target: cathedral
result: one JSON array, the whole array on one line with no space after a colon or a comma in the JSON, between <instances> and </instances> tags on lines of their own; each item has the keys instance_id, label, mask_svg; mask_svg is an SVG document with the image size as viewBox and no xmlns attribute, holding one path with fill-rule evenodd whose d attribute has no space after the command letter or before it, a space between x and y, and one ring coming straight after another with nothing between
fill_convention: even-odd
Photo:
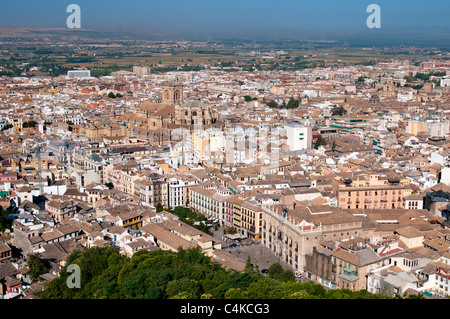
<instances>
[{"instance_id":1,"label":"cathedral","mask_svg":"<svg viewBox=\"0 0 450 319\"><path fill-rule=\"evenodd\" d=\"M216 123L218 116L218 112L198 99L192 98L185 102L183 96L183 86L179 84L169 84L162 87L161 103L147 101L139 105L136 114L140 117L146 117L148 128L150 130L159 130L171 127L185 127L193 130L195 126L200 126L209 127Z\"/></svg>"}]
</instances>

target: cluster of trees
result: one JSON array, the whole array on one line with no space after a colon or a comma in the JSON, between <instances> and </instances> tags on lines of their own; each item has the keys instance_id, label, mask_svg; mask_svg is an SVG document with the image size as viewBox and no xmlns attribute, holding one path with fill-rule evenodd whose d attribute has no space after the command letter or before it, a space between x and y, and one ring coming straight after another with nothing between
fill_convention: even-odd
<instances>
[{"instance_id":1,"label":"cluster of trees","mask_svg":"<svg viewBox=\"0 0 450 319\"><path fill-rule=\"evenodd\" d=\"M24 127L22 128L33 128L37 126L38 124L38 122L36 121L31 120L33 121L24 122L22 126Z\"/></svg>"},{"instance_id":2,"label":"cluster of trees","mask_svg":"<svg viewBox=\"0 0 450 319\"><path fill-rule=\"evenodd\" d=\"M44 260L41 259L39 253L32 253L27 256L27 264L28 270L27 274L29 275L31 280L34 281L38 280L40 276L48 272L48 268L45 264Z\"/></svg>"},{"instance_id":3,"label":"cluster of trees","mask_svg":"<svg viewBox=\"0 0 450 319\"><path fill-rule=\"evenodd\" d=\"M323 146L327 145L327 143L325 139L320 135L316 140L314 144L314 149L318 149L320 147L318 146Z\"/></svg>"},{"instance_id":4,"label":"cluster of trees","mask_svg":"<svg viewBox=\"0 0 450 319\"><path fill-rule=\"evenodd\" d=\"M337 105L333 107L331 111L331 115L334 116L342 116L346 114L347 114L347 110L342 106L339 106Z\"/></svg>"},{"instance_id":5,"label":"cluster of trees","mask_svg":"<svg viewBox=\"0 0 450 319\"><path fill-rule=\"evenodd\" d=\"M267 103L265 104L271 108L283 109L287 109L298 108L300 104L300 100L299 99L295 99L291 97L287 104L286 104L285 100L280 106L275 100L270 101Z\"/></svg>"},{"instance_id":6,"label":"cluster of trees","mask_svg":"<svg viewBox=\"0 0 450 319\"><path fill-rule=\"evenodd\" d=\"M362 84L366 82L364 81L368 78L364 76L360 76L360 78L359 76L356 82L358 84Z\"/></svg>"},{"instance_id":7,"label":"cluster of trees","mask_svg":"<svg viewBox=\"0 0 450 319\"><path fill-rule=\"evenodd\" d=\"M243 97L246 102L257 100L257 99L256 97L252 97L248 95L246 95Z\"/></svg>"},{"instance_id":8,"label":"cluster of trees","mask_svg":"<svg viewBox=\"0 0 450 319\"><path fill-rule=\"evenodd\" d=\"M59 277L50 281L42 292L38 293L38 297L45 299L186 299L334 299L338 298L371 299L389 298L384 295L375 295L365 291L353 292L349 290L327 290L319 284L307 283L297 283L291 271L284 270L279 264L273 264L266 275L262 274L252 266L249 258L243 272L225 269L205 255L199 248L184 250L180 249L176 252L158 250L154 251L141 250L135 253L130 259L119 254L118 250L110 247L95 247L80 251L76 251L69 255ZM71 264L77 264L81 271L81 288L68 288L67 282L71 274L67 273L67 267Z\"/></svg>"},{"instance_id":9,"label":"cluster of trees","mask_svg":"<svg viewBox=\"0 0 450 319\"><path fill-rule=\"evenodd\" d=\"M108 95L109 98L120 98L123 96L119 93L115 94L113 92L109 92Z\"/></svg>"},{"instance_id":10,"label":"cluster of trees","mask_svg":"<svg viewBox=\"0 0 450 319\"><path fill-rule=\"evenodd\" d=\"M440 80L436 79L431 80L431 77L441 77L446 75L446 73L444 72L436 72L422 73L418 72L417 74L412 77L407 76L403 77L409 82L412 82L420 80L424 82L424 83L429 82L433 82L438 86L440 85L439 81ZM410 87L416 90L418 90L422 89L424 85L423 84L419 84L413 85L408 83L403 86L405 87Z\"/></svg>"},{"instance_id":11,"label":"cluster of trees","mask_svg":"<svg viewBox=\"0 0 450 319\"><path fill-rule=\"evenodd\" d=\"M13 127L13 125L11 124L7 124L0 130L2 131L7 130Z\"/></svg>"},{"instance_id":12,"label":"cluster of trees","mask_svg":"<svg viewBox=\"0 0 450 319\"><path fill-rule=\"evenodd\" d=\"M0 232L3 232L8 229L11 229L12 224L12 220L7 220L7 216L8 217L10 213L6 210L1 207L0 208Z\"/></svg>"},{"instance_id":13,"label":"cluster of trees","mask_svg":"<svg viewBox=\"0 0 450 319\"><path fill-rule=\"evenodd\" d=\"M414 90L418 90L422 89L424 85L422 84L413 85L409 84L405 84L404 87L410 87L414 89Z\"/></svg>"},{"instance_id":14,"label":"cluster of trees","mask_svg":"<svg viewBox=\"0 0 450 319\"><path fill-rule=\"evenodd\" d=\"M180 206L176 206L173 210L168 210L170 211L179 217L180 221L181 221L189 225L194 227L207 234L210 234L210 227L212 226L210 221L205 217L205 215L194 212L188 208Z\"/></svg>"},{"instance_id":15,"label":"cluster of trees","mask_svg":"<svg viewBox=\"0 0 450 319\"><path fill-rule=\"evenodd\" d=\"M446 75L446 73L444 72L438 72L422 73L418 72L417 74L412 77L407 76L403 77L409 82L413 82L419 80L426 82L430 81L430 79L432 76L441 77Z\"/></svg>"}]
</instances>

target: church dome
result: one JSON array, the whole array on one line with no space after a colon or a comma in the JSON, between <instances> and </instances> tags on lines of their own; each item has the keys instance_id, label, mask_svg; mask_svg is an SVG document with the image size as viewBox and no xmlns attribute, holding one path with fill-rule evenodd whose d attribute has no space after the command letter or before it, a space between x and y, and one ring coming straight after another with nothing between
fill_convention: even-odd
<instances>
[{"instance_id":1,"label":"church dome","mask_svg":"<svg viewBox=\"0 0 450 319\"><path fill-rule=\"evenodd\" d=\"M204 103L199 100L190 100L186 102L181 106L184 108L191 108L189 109L197 108L202 109L202 110L207 108L208 106Z\"/></svg>"}]
</instances>

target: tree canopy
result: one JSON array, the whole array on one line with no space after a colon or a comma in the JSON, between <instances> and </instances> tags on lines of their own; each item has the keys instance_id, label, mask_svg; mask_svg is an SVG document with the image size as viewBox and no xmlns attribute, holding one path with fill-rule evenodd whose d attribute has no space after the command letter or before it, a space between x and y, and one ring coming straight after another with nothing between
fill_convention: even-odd
<instances>
[{"instance_id":1,"label":"tree canopy","mask_svg":"<svg viewBox=\"0 0 450 319\"><path fill-rule=\"evenodd\" d=\"M176 252L159 250L153 251L141 250L135 253L130 259L120 255L118 250L111 247L95 247L76 251L69 255L59 277L49 282L46 287L38 296L44 299L71 299L75 298L88 299L197 299L205 298L222 299L324 299L346 298L365 299L387 297L373 294L366 291L354 292L347 290L326 290L322 285L311 283L297 283L289 273L278 264L273 264L267 276L252 268L249 258L243 272L226 269L205 255L198 247L186 250L180 249ZM71 264L76 264L80 266L81 274L81 288L68 288L66 282L68 277L67 268Z\"/></svg>"},{"instance_id":2,"label":"tree canopy","mask_svg":"<svg viewBox=\"0 0 450 319\"><path fill-rule=\"evenodd\" d=\"M291 97L287 104L284 101L280 106L275 100L271 100L265 104L271 108L286 109L298 108L299 106L301 101L299 99L295 99Z\"/></svg>"},{"instance_id":3,"label":"tree canopy","mask_svg":"<svg viewBox=\"0 0 450 319\"><path fill-rule=\"evenodd\" d=\"M342 106L337 106L337 105L333 107L331 111L331 115L334 116L336 115L341 116L345 115L347 112L347 110Z\"/></svg>"},{"instance_id":4,"label":"tree canopy","mask_svg":"<svg viewBox=\"0 0 450 319\"><path fill-rule=\"evenodd\" d=\"M11 229L12 224L12 220L8 220L7 217L9 216L9 212L1 207L0 208L0 232L4 232L7 229Z\"/></svg>"},{"instance_id":5,"label":"tree canopy","mask_svg":"<svg viewBox=\"0 0 450 319\"><path fill-rule=\"evenodd\" d=\"M39 253L35 253L33 254L29 254L27 260L28 274L33 282L34 281L38 280L40 276L44 274L48 271L42 259L40 259L40 255Z\"/></svg>"},{"instance_id":6,"label":"tree canopy","mask_svg":"<svg viewBox=\"0 0 450 319\"><path fill-rule=\"evenodd\" d=\"M327 143L325 139L320 135L316 140L314 145L314 149L318 149L319 147L320 146L327 145Z\"/></svg>"}]
</instances>

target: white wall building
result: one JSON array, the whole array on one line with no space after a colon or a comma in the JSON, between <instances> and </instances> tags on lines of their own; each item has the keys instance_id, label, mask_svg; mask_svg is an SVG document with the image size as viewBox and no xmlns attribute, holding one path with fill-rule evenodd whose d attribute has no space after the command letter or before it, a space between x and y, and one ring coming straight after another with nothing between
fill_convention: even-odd
<instances>
[{"instance_id":1,"label":"white wall building","mask_svg":"<svg viewBox=\"0 0 450 319\"><path fill-rule=\"evenodd\" d=\"M311 148L312 140L312 126L306 126L297 121L293 120L295 121L290 121L286 123L284 127L286 131L287 140L287 144L291 150L289 151L294 151L303 150Z\"/></svg>"},{"instance_id":2,"label":"white wall building","mask_svg":"<svg viewBox=\"0 0 450 319\"><path fill-rule=\"evenodd\" d=\"M90 71L91 70L69 70L67 74L68 77L75 78L89 78L91 76Z\"/></svg>"},{"instance_id":3,"label":"white wall building","mask_svg":"<svg viewBox=\"0 0 450 319\"><path fill-rule=\"evenodd\" d=\"M185 181L185 180L171 177L168 182L169 206L173 208L179 206L186 207L186 191L187 187L197 185L198 181L194 180L190 181Z\"/></svg>"}]
</instances>

